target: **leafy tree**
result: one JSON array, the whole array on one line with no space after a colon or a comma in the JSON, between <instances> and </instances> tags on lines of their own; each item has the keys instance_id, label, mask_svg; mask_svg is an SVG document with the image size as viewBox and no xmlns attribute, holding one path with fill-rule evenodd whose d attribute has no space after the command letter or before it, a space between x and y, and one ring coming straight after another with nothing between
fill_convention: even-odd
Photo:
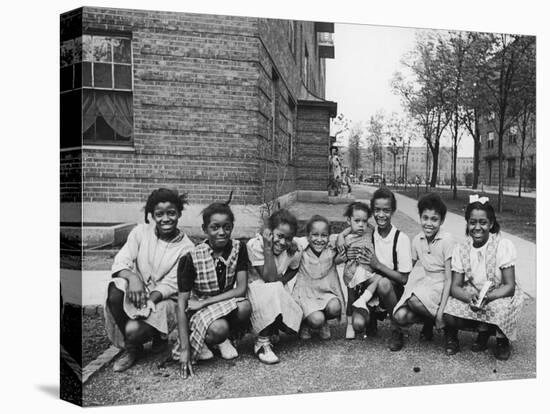
<instances>
[{"instance_id":1,"label":"leafy tree","mask_svg":"<svg viewBox=\"0 0 550 414\"><path fill-rule=\"evenodd\" d=\"M524 92L524 77L521 72L530 49L534 48L535 38L531 36L526 36L503 34L475 34L476 57L475 68L478 75L479 85L484 89L483 96L487 110L494 115L488 118L495 130L498 137L498 153L499 185L497 207L498 211L502 213L503 207L504 170L503 163L503 142L505 134L516 121L520 113L521 103Z\"/></svg>"},{"instance_id":2,"label":"leafy tree","mask_svg":"<svg viewBox=\"0 0 550 414\"><path fill-rule=\"evenodd\" d=\"M377 161L380 160L380 169L382 174L383 151L384 149L383 145L384 143L384 130L385 116L383 111L378 111L376 114L370 117L367 127L367 145L368 151L372 158L373 164L373 173L376 173L376 169Z\"/></svg>"},{"instance_id":3,"label":"leafy tree","mask_svg":"<svg viewBox=\"0 0 550 414\"><path fill-rule=\"evenodd\" d=\"M423 137L432 155L432 172L430 182L430 187L436 187L441 135L450 121L448 113L448 93L447 80L442 69L442 63L439 50L442 46L434 37L424 34L417 39L415 49L404 58L402 62L411 75L407 76L402 72L395 73L392 82L392 87L395 93L401 96L404 105L412 117L417 120L423 131Z\"/></svg>"}]
</instances>

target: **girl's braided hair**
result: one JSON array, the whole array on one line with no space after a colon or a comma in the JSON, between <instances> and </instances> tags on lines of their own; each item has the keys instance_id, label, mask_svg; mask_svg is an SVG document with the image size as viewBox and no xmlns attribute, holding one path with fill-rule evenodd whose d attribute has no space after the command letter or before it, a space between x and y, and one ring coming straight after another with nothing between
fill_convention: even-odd
<instances>
[{"instance_id":1,"label":"girl's braided hair","mask_svg":"<svg viewBox=\"0 0 550 414\"><path fill-rule=\"evenodd\" d=\"M230 221L234 224L235 219L234 215L229 205L232 199L233 193L233 189L229 195L228 201L222 202L216 202L211 204L204 209L203 209L201 213L203 218L203 226L206 227L210 222L212 215L217 214L222 214L227 215Z\"/></svg>"}]
</instances>

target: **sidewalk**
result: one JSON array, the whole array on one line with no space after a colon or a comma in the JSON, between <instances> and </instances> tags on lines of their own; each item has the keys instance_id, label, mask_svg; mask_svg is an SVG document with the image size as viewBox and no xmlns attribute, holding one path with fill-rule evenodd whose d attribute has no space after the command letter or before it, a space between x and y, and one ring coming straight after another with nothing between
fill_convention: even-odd
<instances>
[{"instance_id":1,"label":"sidewalk","mask_svg":"<svg viewBox=\"0 0 550 414\"><path fill-rule=\"evenodd\" d=\"M513 242L517 250L516 273L516 280L521 289L532 298L536 298L536 244L503 231L502 233L503 237L507 238ZM465 232L465 218L455 213L448 212L443 227L448 232L455 235L458 241L462 239ZM413 199L396 193L397 205L399 210L415 220L418 221L417 201ZM365 185L362 186L371 193L375 191L377 187Z\"/></svg>"}]
</instances>

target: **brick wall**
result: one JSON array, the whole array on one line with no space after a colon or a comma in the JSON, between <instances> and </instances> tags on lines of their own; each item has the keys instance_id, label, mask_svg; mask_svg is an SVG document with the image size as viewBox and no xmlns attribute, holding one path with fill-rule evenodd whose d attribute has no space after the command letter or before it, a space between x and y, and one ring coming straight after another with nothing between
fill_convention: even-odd
<instances>
[{"instance_id":1,"label":"brick wall","mask_svg":"<svg viewBox=\"0 0 550 414\"><path fill-rule=\"evenodd\" d=\"M297 158L296 162L299 167L297 173L298 188L301 190L309 190L326 191L328 186L328 180L329 168L328 164L329 144L329 126L330 116L328 110L316 107L308 107L300 106L298 112L298 130L297 134L299 138L297 145Z\"/></svg>"},{"instance_id":2,"label":"brick wall","mask_svg":"<svg viewBox=\"0 0 550 414\"><path fill-rule=\"evenodd\" d=\"M288 21L252 18L135 10L85 8L81 11L83 32L114 31L132 33L134 130L132 145L116 148L84 146L81 154L82 201L86 203L116 203L127 205L143 202L152 190L161 186L173 187L189 193L190 202L196 205L224 199L234 189L234 204L260 204L270 191L276 196L295 191L302 182L306 189L326 189L324 169L314 164L326 165L327 144L320 145L313 135L319 133L328 138L328 115L304 116L298 128L298 97L303 83L301 78L304 47L308 48L310 89L319 96L324 96L324 62L318 60L314 22L295 22L296 51L280 46L288 42ZM62 179L74 165L72 152L62 156ZM75 201L76 193L68 181L62 188L62 201ZM309 178L322 169L322 185ZM75 21L74 13L62 16L62 24L66 23ZM304 161L304 150L317 152ZM306 131L306 136L298 142L300 131ZM284 173L276 159L285 164ZM322 122L320 126L313 125L316 119ZM307 164L308 171L302 167L303 161Z\"/></svg>"}]
</instances>

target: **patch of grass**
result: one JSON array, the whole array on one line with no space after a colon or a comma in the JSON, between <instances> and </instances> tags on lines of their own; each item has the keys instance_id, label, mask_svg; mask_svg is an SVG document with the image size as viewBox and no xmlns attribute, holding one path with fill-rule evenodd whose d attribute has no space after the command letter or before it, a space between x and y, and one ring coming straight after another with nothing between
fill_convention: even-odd
<instances>
[{"instance_id":1,"label":"patch of grass","mask_svg":"<svg viewBox=\"0 0 550 414\"><path fill-rule=\"evenodd\" d=\"M503 213L497 213L497 218L501 226L502 230L532 242L536 242L536 199L532 198L520 198L516 196L504 195L503 202ZM457 190L457 199L453 201L453 194L452 190L438 188L430 190L438 193L446 204L449 211L463 216L470 196L472 192L464 190ZM406 189L393 189L391 190L417 200L417 189L414 187ZM478 192L479 196L485 196L489 198L492 205L496 210L497 202L497 194ZM420 197L426 193L425 187L419 190Z\"/></svg>"},{"instance_id":2,"label":"patch of grass","mask_svg":"<svg viewBox=\"0 0 550 414\"><path fill-rule=\"evenodd\" d=\"M82 366L84 367L89 363L94 360L106 350L108 349L111 344L105 332L103 313L102 308L96 314L90 315L83 314L82 323L83 328L82 333Z\"/></svg>"}]
</instances>

